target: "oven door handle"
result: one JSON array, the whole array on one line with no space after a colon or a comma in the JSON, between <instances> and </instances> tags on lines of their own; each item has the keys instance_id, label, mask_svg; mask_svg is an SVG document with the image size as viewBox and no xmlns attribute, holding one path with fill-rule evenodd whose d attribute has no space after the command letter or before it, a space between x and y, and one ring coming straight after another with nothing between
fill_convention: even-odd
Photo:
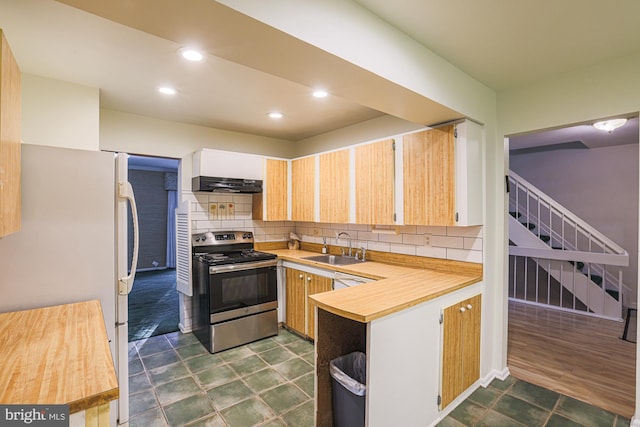
<instances>
[{"instance_id":1,"label":"oven door handle","mask_svg":"<svg viewBox=\"0 0 640 427\"><path fill-rule=\"evenodd\" d=\"M278 262L277 259L261 261L245 263L233 264L218 266L209 266L209 274L216 274L230 272L250 270L258 268L276 266Z\"/></svg>"}]
</instances>

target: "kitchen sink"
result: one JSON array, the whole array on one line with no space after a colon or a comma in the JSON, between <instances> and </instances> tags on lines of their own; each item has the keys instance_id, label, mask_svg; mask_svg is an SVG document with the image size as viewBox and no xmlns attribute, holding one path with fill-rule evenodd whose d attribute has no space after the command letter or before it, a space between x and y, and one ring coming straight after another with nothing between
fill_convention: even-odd
<instances>
[{"instance_id":1,"label":"kitchen sink","mask_svg":"<svg viewBox=\"0 0 640 427\"><path fill-rule=\"evenodd\" d=\"M333 265L346 265L364 262L351 257L332 255L318 255L316 256L303 257L303 259L313 261L325 263Z\"/></svg>"}]
</instances>

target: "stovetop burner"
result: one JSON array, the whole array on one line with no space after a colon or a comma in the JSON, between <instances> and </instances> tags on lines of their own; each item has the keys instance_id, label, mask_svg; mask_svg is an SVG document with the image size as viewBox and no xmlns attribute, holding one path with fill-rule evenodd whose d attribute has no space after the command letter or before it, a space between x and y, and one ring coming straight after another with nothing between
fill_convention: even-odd
<instances>
[{"instance_id":1,"label":"stovetop burner","mask_svg":"<svg viewBox=\"0 0 640 427\"><path fill-rule=\"evenodd\" d=\"M254 241L252 232L242 231L223 231L221 232L211 232L199 233L192 235L192 244L194 256L200 260L214 266L229 264L244 263L276 259L276 255L253 250L253 245Z\"/></svg>"},{"instance_id":2,"label":"stovetop burner","mask_svg":"<svg viewBox=\"0 0 640 427\"><path fill-rule=\"evenodd\" d=\"M195 254L210 265L219 265L243 263L274 259L278 257L273 254L261 252L253 250L243 250L243 251L220 253L205 253Z\"/></svg>"}]
</instances>

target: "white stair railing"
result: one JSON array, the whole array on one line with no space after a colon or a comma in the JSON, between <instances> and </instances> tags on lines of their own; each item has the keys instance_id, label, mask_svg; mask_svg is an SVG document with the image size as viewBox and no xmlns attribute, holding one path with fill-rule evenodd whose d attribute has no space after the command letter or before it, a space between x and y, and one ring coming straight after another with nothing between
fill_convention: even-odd
<instances>
[{"instance_id":1,"label":"white stair railing","mask_svg":"<svg viewBox=\"0 0 640 427\"><path fill-rule=\"evenodd\" d=\"M510 229L510 238L516 246L510 246L510 262L511 276L510 296L517 299L524 294L527 301L558 306L564 309L586 312L609 318L620 318L622 310L622 271L620 267L628 265L628 252L580 218L514 172L510 171L509 181L510 189L509 207L512 218ZM551 298L552 281L555 288L560 285L564 290L555 289L555 295L562 299L567 291L571 293L573 301L569 305L565 300L560 303L556 297L553 302L540 301L539 294ZM547 274L546 291L538 289L546 283L539 283L539 269L519 267L519 262L529 263L528 258L543 269L542 275ZM536 274L535 279L519 274ZM530 283L535 283L536 289L532 291Z\"/></svg>"}]
</instances>

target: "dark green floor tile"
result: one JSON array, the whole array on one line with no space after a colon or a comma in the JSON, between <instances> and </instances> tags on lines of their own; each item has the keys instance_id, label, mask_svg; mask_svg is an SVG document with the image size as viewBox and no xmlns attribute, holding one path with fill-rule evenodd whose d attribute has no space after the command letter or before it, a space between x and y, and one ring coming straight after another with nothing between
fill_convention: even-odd
<instances>
[{"instance_id":1,"label":"dark green floor tile","mask_svg":"<svg viewBox=\"0 0 640 427\"><path fill-rule=\"evenodd\" d=\"M238 378L237 374L229 367L226 365L223 365L211 368L204 371L199 372L195 374L195 376L202 386L207 389L227 383L232 381Z\"/></svg>"},{"instance_id":2,"label":"dark green floor tile","mask_svg":"<svg viewBox=\"0 0 640 427\"><path fill-rule=\"evenodd\" d=\"M243 427L254 426L274 417L275 415L268 406L256 398L252 398L230 407L220 412L220 413L227 424L231 427Z\"/></svg>"},{"instance_id":3,"label":"dark green floor tile","mask_svg":"<svg viewBox=\"0 0 640 427\"><path fill-rule=\"evenodd\" d=\"M236 361L229 362L229 366L241 376L245 376L251 374L269 366L257 355L253 355Z\"/></svg>"},{"instance_id":4,"label":"dark green floor tile","mask_svg":"<svg viewBox=\"0 0 640 427\"><path fill-rule=\"evenodd\" d=\"M483 416L487 410L486 408L467 400L465 400L453 410L450 414L451 417L463 424L471 426Z\"/></svg>"},{"instance_id":5,"label":"dark green floor tile","mask_svg":"<svg viewBox=\"0 0 640 427\"><path fill-rule=\"evenodd\" d=\"M436 427L466 427L465 425L456 420L452 417L448 416L438 423Z\"/></svg>"},{"instance_id":6,"label":"dark green floor tile","mask_svg":"<svg viewBox=\"0 0 640 427\"><path fill-rule=\"evenodd\" d=\"M309 397L302 392L299 388L291 384L284 384L260 394L260 397L278 414L282 414L287 411L309 399Z\"/></svg>"},{"instance_id":7,"label":"dark green floor tile","mask_svg":"<svg viewBox=\"0 0 640 427\"><path fill-rule=\"evenodd\" d=\"M266 369L262 370L243 378L243 379L254 392L259 393L263 391L285 382L285 378L281 376L278 372L271 368Z\"/></svg>"},{"instance_id":8,"label":"dark green floor tile","mask_svg":"<svg viewBox=\"0 0 640 427\"><path fill-rule=\"evenodd\" d=\"M219 386L207 391L207 394L212 401L216 409L219 411L242 401L254 395L253 391L248 388L240 379L235 381Z\"/></svg>"},{"instance_id":9,"label":"dark green floor tile","mask_svg":"<svg viewBox=\"0 0 640 427\"><path fill-rule=\"evenodd\" d=\"M490 387L491 386L498 389L503 391L507 389L513 384L516 382L515 378L511 376L510 376L505 379L506 380L495 379L490 383Z\"/></svg>"},{"instance_id":10,"label":"dark green floor tile","mask_svg":"<svg viewBox=\"0 0 640 427\"><path fill-rule=\"evenodd\" d=\"M162 406L185 399L194 395L202 393L202 391L195 381L190 377L181 379L158 386L155 390L159 401Z\"/></svg>"},{"instance_id":11,"label":"dark green floor tile","mask_svg":"<svg viewBox=\"0 0 640 427\"><path fill-rule=\"evenodd\" d=\"M227 427L222 418L219 414L215 414L204 418L188 424L186 427Z\"/></svg>"},{"instance_id":12,"label":"dark green floor tile","mask_svg":"<svg viewBox=\"0 0 640 427\"><path fill-rule=\"evenodd\" d=\"M297 341L301 341L304 340L300 337L284 329L280 329L280 330L278 335L273 337L272 339L278 343L283 344L283 345Z\"/></svg>"},{"instance_id":13,"label":"dark green floor tile","mask_svg":"<svg viewBox=\"0 0 640 427\"><path fill-rule=\"evenodd\" d=\"M254 355L255 353L246 346L238 347L218 353L226 362L234 361Z\"/></svg>"},{"instance_id":14,"label":"dark green floor tile","mask_svg":"<svg viewBox=\"0 0 640 427\"><path fill-rule=\"evenodd\" d=\"M306 341L300 340L301 341L296 341L285 345L286 348L296 354L301 356L310 353L314 351L314 345L311 343Z\"/></svg>"},{"instance_id":15,"label":"dark green floor tile","mask_svg":"<svg viewBox=\"0 0 640 427\"><path fill-rule=\"evenodd\" d=\"M191 333L186 334L179 332L176 332L165 335L167 339L174 348L180 347L193 344L200 343L196 336Z\"/></svg>"},{"instance_id":16,"label":"dark green floor tile","mask_svg":"<svg viewBox=\"0 0 640 427\"><path fill-rule=\"evenodd\" d=\"M286 425L281 419L273 419L275 420L271 420L263 424L259 424L261 425L258 427L287 427L287 423Z\"/></svg>"},{"instance_id":17,"label":"dark green floor tile","mask_svg":"<svg viewBox=\"0 0 640 427\"><path fill-rule=\"evenodd\" d=\"M313 397L315 389L315 373L311 373L305 375L294 381L295 384L305 392L308 396Z\"/></svg>"},{"instance_id":18,"label":"dark green floor tile","mask_svg":"<svg viewBox=\"0 0 640 427\"><path fill-rule=\"evenodd\" d=\"M130 360L133 358L139 358L139 356L137 348L135 342L129 342L128 345L128 360Z\"/></svg>"},{"instance_id":19,"label":"dark green floor tile","mask_svg":"<svg viewBox=\"0 0 640 427\"><path fill-rule=\"evenodd\" d=\"M154 393L150 390L144 392L129 395L129 411L131 416L144 412L150 409L156 407L160 407Z\"/></svg>"},{"instance_id":20,"label":"dark green floor tile","mask_svg":"<svg viewBox=\"0 0 640 427\"><path fill-rule=\"evenodd\" d=\"M306 361L312 365L316 364L315 363L315 352L312 352L305 355L301 357Z\"/></svg>"},{"instance_id":21,"label":"dark green floor tile","mask_svg":"<svg viewBox=\"0 0 640 427\"><path fill-rule=\"evenodd\" d=\"M490 387L485 388L479 387L470 395L468 399L476 403L485 407L490 407L503 394L500 390Z\"/></svg>"},{"instance_id":22,"label":"dark green floor tile","mask_svg":"<svg viewBox=\"0 0 640 427\"><path fill-rule=\"evenodd\" d=\"M152 388L151 384L145 372L140 374L129 376L129 387L130 393L137 393L142 391L149 390Z\"/></svg>"},{"instance_id":23,"label":"dark green floor tile","mask_svg":"<svg viewBox=\"0 0 640 427\"><path fill-rule=\"evenodd\" d=\"M157 336L135 342L137 350L141 357L145 357L150 355L167 351L172 349L170 342L162 335Z\"/></svg>"},{"instance_id":24,"label":"dark green floor tile","mask_svg":"<svg viewBox=\"0 0 640 427\"><path fill-rule=\"evenodd\" d=\"M582 427L582 425L562 416L557 414L553 414L550 418L545 427Z\"/></svg>"},{"instance_id":25,"label":"dark green floor tile","mask_svg":"<svg viewBox=\"0 0 640 427\"><path fill-rule=\"evenodd\" d=\"M286 413L282 417L289 427L303 427L314 426L314 402L310 400L298 407Z\"/></svg>"},{"instance_id":26,"label":"dark green floor tile","mask_svg":"<svg viewBox=\"0 0 640 427\"><path fill-rule=\"evenodd\" d=\"M175 351L172 348L171 350L145 357L142 358L142 362L146 369L150 370L163 366L173 364L181 361L180 359Z\"/></svg>"},{"instance_id":27,"label":"dark green floor tile","mask_svg":"<svg viewBox=\"0 0 640 427\"><path fill-rule=\"evenodd\" d=\"M296 356L285 348L278 345L278 347L265 351L259 354L261 358L271 365L275 365L281 363Z\"/></svg>"},{"instance_id":28,"label":"dark green floor tile","mask_svg":"<svg viewBox=\"0 0 640 427\"><path fill-rule=\"evenodd\" d=\"M179 354L182 359L188 359L197 356L206 355L210 354L206 348L197 342L196 344L191 344L176 348L176 352Z\"/></svg>"},{"instance_id":29,"label":"dark green floor tile","mask_svg":"<svg viewBox=\"0 0 640 427\"><path fill-rule=\"evenodd\" d=\"M198 372L218 366L226 362L217 354L205 354L207 355L198 356L188 359L184 362L191 372Z\"/></svg>"},{"instance_id":30,"label":"dark green floor tile","mask_svg":"<svg viewBox=\"0 0 640 427\"><path fill-rule=\"evenodd\" d=\"M625 418L621 416L617 416L617 419L615 424L614 427L629 427L630 425L630 420Z\"/></svg>"},{"instance_id":31,"label":"dark green floor tile","mask_svg":"<svg viewBox=\"0 0 640 427\"><path fill-rule=\"evenodd\" d=\"M615 418L615 415L607 411L590 405L564 395L560 400L556 412L587 427L608 427L612 426Z\"/></svg>"},{"instance_id":32,"label":"dark green floor tile","mask_svg":"<svg viewBox=\"0 0 640 427\"><path fill-rule=\"evenodd\" d=\"M526 425L520 423L508 417L507 416L491 410L489 410L482 419L477 422L473 427L525 427Z\"/></svg>"},{"instance_id":33,"label":"dark green floor tile","mask_svg":"<svg viewBox=\"0 0 640 427\"><path fill-rule=\"evenodd\" d=\"M551 390L550 390L522 381L517 381L508 392L509 394L539 406L552 411L561 395Z\"/></svg>"},{"instance_id":34,"label":"dark green floor tile","mask_svg":"<svg viewBox=\"0 0 640 427\"><path fill-rule=\"evenodd\" d=\"M279 346L279 344L270 338L267 338L248 344L247 347L256 353L259 353L270 349Z\"/></svg>"},{"instance_id":35,"label":"dark green floor tile","mask_svg":"<svg viewBox=\"0 0 640 427\"><path fill-rule=\"evenodd\" d=\"M164 427L168 426L162 411L159 407L157 407L143 413L133 416L129 418L129 426L132 427Z\"/></svg>"},{"instance_id":36,"label":"dark green floor tile","mask_svg":"<svg viewBox=\"0 0 640 427\"><path fill-rule=\"evenodd\" d=\"M192 421L197 420L215 411L209 398L203 394L198 394L164 407L165 413L170 426L183 426Z\"/></svg>"},{"instance_id":37,"label":"dark green floor tile","mask_svg":"<svg viewBox=\"0 0 640 427\"><path fill-rule=\"evenodd\" d=\"M157 386L161 384L177 380L191 375L190 371L186 367L183 363L175 363L177 364L167 365L159 368L153 369L149 371L149 375L154 386Z\"/></svg>"},{"instance_id":38,"label":"dark green floor tile","mask_svg":"<svg viewBox=\"0 0 640 427\"><path fill-rule=\"evenodd\" d=\"M532 404L506 394L508 395L503 395L493 407L492 409L515 420L524 424L528 427L532 427L543 426L550 413Z\"/></svg>"},{"instance_id":39,"label":"dark green floor tile","mask_svg":"<svg viewBox=\"0 0 640 427\"><path fill-rule=\"evenodd\" d=\"M313 367L309 364L303 360L299 358L295 358L284 362L274 367L278 372L286 378L290 380L295 379L305 374L313 371Z\"/></svg>"},{"instance_id":40,"label":"dark green floor tile","mask_svg":"<svg viewBox=\"0 0 640 427\"><path fill-rule=\"evenodd\" d=\"M129 367L129 376L135 375L143 372L144 368L141 361L137 356L136 358L130 359L128 363Z\"/></svg>"}]
</instances>

